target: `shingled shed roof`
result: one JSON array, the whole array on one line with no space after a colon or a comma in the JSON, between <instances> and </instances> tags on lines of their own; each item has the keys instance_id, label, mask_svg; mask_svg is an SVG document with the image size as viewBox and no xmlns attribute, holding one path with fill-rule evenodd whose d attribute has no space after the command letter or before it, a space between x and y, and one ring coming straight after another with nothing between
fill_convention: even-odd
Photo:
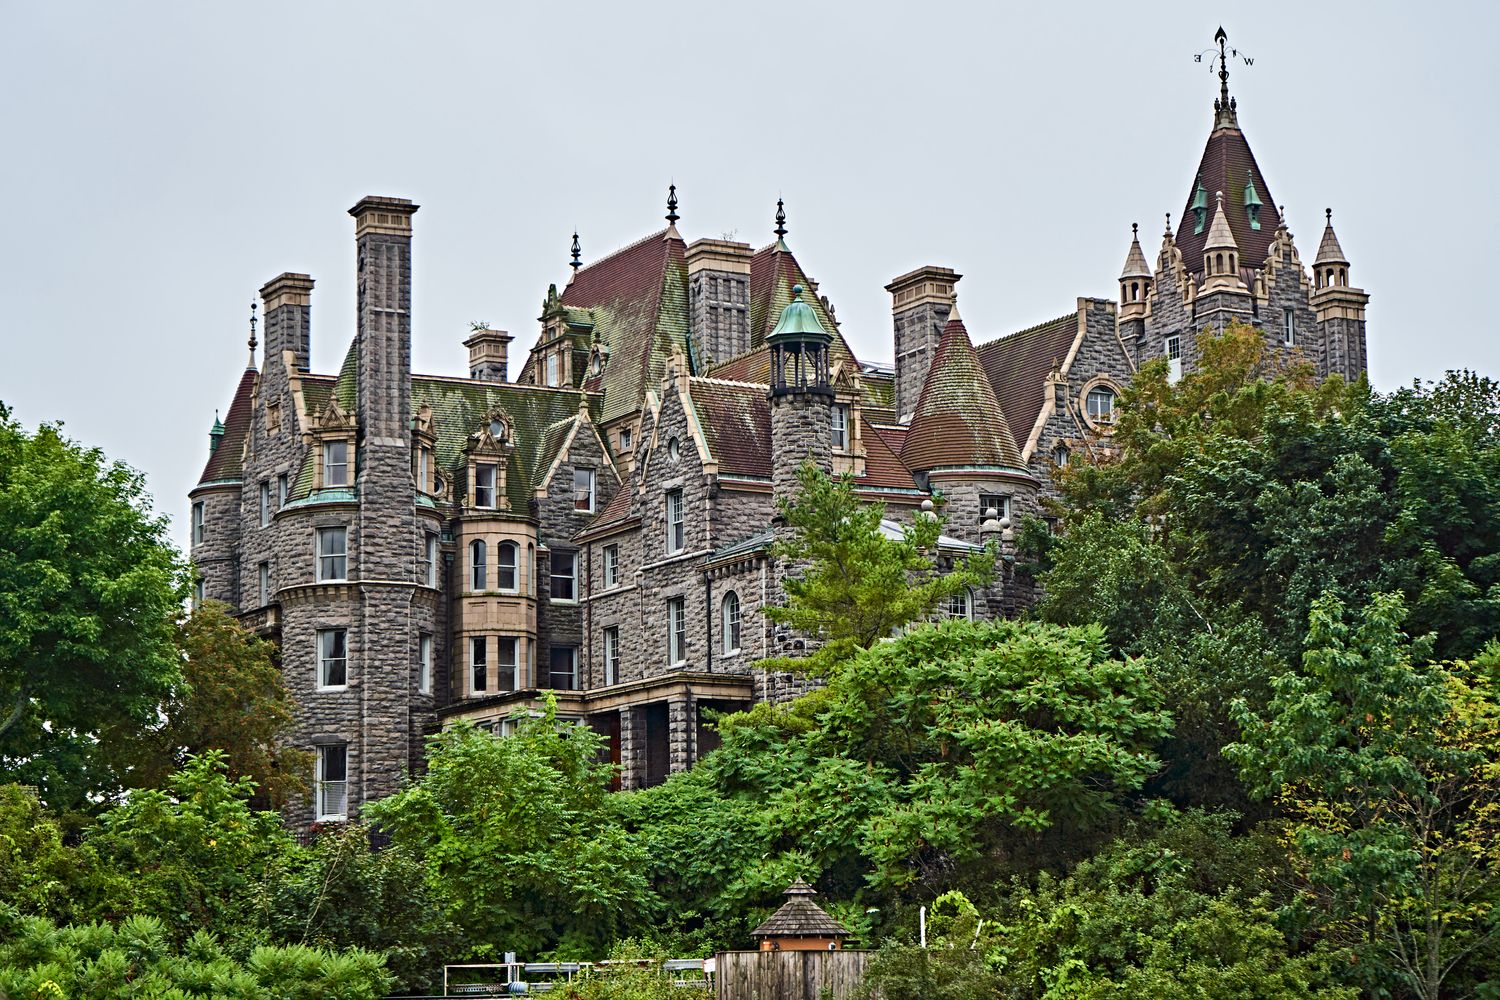
<instances>
[{"instance_id":1,"label":"shingled shed roof","mask_svg":"<svg viewBox=\"0 0 1500 1000\"><path fill-rule=\"evenodd\" d=\"M1032 432L1045 400L1047 377L1055 366L1062 366L1078 333L1078 318L1075 312L981 345L975 351L1012 432L1021 435L1016 441L1019 448Z\"/></svg>"},{"instance_id":2,"label":"shingled shed roof","mask_svg":"<svg viewBox=\"0 0 1500 1000\"><path fill-rule=\"evenodd\" d=\"M688 299L684 241L671 228L654 233L578 271L560 299L572 318L586 309L602 341L610 348L609 361L597 383L606 397L600 419L605 422L638 409L647 388L658 384L674 347L688 353Z\"/></svg>"},{"instance_id":3,"label":"shingled shed roof","mask_svg":"<svg viewBox=\"0 0 1500 1000\"><path fill-rule=\"evenodd\" d=\"M1243 133L1238 128L1218 127L1210 135L1188 195L1187 207L1179 221L1176 241L1188 271L1201 274L1209 230L1207 218L1202 232L1195 233L1196 216L1193 210L1194 199L1200 184L1206 195L1206 214L1213 214L1215 193L1223 191L1225 216L1243 261L1256 268L1262 266L1268 255L1280 222L1279 210ZM1263 204L1259 210L1259 229L1252 228L1244 192L1253 179L1254 190Z\"/></svg>"},{"instance_id":4,"label":"shingled shed roof","mask_svg":"<svg viewBox=\"0 0 1500 1000\"><path fill-rule=\"evenodd\" d=\"M209 455L199 481L201 483L239 479L241 475L245 438L251 420L251 404L258 373L255 368L247 368L242 376L223 422L224 432L217 447Z\"/></svg>"},{"instance_id":5,"label":"shingled shed roof","mask_svg":"<svg viewBox=\"0 0 1500 1000\"><path fill-rule=\"evenodd\" d=\"M1024 465L994 391L955 309L945 326L920 395L901 454L903 465L914 470L926 470L944 466L1000 466L1018 469Z\"/></svg>"},{"instance_id":6,"label":"shingled shed roof","mask_svg":"<svg viewBox=\"0 0 1500 1000\"><path fill-rule=\"evenodd\" d=\"M689 393L711 455L719 464L719 473L770 479L772 474L770 416L766 385L696 377L689 380Z\"/></svg>"},{"instance_id":7,"label":"shingled shed roof","mask_svg":"<svg viewBox=\"0 0 1500 1000\"><path fill-rule=\"evenodd\" d=\"M788 900L772 916L751 932L754 937L846 937L851 934L846 928L814 903L811 898L817 892L799 876L785 891Z\"/></svg>"}]
</instances>

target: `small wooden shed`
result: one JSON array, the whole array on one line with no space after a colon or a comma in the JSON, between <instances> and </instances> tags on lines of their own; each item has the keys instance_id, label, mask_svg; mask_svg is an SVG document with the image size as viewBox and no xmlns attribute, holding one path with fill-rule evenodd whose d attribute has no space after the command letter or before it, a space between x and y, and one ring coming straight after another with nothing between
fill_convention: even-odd
<instances>
[{"instance_id":1,"label":"small wooden shed","mask_svg":"<svg viewBox=\"0 0 1500 1000\"><path fill-rule=\"evenodd\" d=\"M759 941L759 951L842 951L844 939L850 935L849 931L812 901L817 891L799 876L785 891L787 901L769 918L751 933Z\"/></svg>"}]
</instances>

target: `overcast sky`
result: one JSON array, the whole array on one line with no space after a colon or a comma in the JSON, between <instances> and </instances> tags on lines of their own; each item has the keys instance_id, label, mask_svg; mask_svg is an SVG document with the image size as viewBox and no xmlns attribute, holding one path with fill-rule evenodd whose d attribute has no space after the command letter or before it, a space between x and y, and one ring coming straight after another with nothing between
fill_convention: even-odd
<instances>
[{"instance_id":1,"label":"overcast sky","mask_svg":"<svg viewBox=\"0 0 1500 1000\"><path fill-rule=\"evenodd\" d=\"M1182 213L1211 121L1216 78L1193 54L1208 49L1219 20L1255 65L1231 70L1242 125L1306 261L1315 255L1326 205L1352 264L1351 281L1368 289L1371 378L1381 390L1464 366L1500 376L1494 313L1497 222L1496 131L1500 76L1489 47L1500 23L1496 4L1283 4L715 3L42 3L0 0L0 176L8 201L0 248L0 396L26 425L63 420L69 433L146 472L159 507L182 523L216 409L224 409L245 362L248 308L262 282L287 269L313 274L313 368L335 369L353 332L353 224L345 211L366 193L407 197L422 205L414 224L414 366L421 372L465 374L468 321L511 330L524 357L548 283L566 281L570 235L577 226L587 262L661 227L667 183L678 183L683 234L769 242L776 197L786 198L792 249L835 304L846 336L863 359L891 359L888 279L925 262L959 269L962 313L977 341L1069 312L1078 295L1113 296L1134 221L1153 259L1165 212Z\"/></svg>"}]
</instances>

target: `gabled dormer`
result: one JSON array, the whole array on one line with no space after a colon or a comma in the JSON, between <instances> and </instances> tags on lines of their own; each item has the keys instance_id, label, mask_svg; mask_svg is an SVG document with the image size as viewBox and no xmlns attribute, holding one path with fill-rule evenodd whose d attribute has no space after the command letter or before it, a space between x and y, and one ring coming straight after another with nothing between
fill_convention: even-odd
<instances>
[{"instance_id":1,"label":"gabled dormer","mask_svg":"<svg viewBox=\"0 0 1500 1000\"><path fill-rule=\"evenodd\" d=\"M508 463L516 445L513 434L513 422L501 409L492 410L480 429L470 435L464 450L466 491L464 502L466 512L508 511L511 507L508 497Z\"/></svg>"},{"instance_id":2,"label":"gabled dormer","mask_svg":"<svg viewBox=\"0 0 1500 1000\"><path fill-rule=\"evenodd\" d=\"M354 414L342 409L336 394L331 394L323 410L315 414L308 437L314 460L314 489L345 489L354 487L356 475L356 422Z\"/></svg>"}]
</instances>

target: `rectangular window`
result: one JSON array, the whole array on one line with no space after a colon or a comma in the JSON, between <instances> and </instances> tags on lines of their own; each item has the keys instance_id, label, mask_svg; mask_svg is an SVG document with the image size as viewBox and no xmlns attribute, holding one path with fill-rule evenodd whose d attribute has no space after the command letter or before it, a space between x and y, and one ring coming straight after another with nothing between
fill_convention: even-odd
<instances>
[{"instance_id":1,"label":"rectangular window","mask_svg":"<svg viewBox=\"0 0 1500 1000\"><path fill-rule=\"evenodd\" d=\"M517 566L519 547L516 543L509 541L503 541L496 548L497 558L497 588L502 591L513 592L518 591L518 570Z\"/></svg>"},{"instance_id":2,"label":"rectangular window","mask_svg":"<svg viewBox=\"0 0 1500 1000\"><path fill-rule=\"evenodd\" d=\"M555 353L548 353L546 360L546 385L550 387L556 387L560 385L561 381L560 373L561 367L561 359L559 354Z\"/></svg>"},{"instance_id":3,"label":"rectangular window","mask_svg":"<svg viewBox=\"0 0 1500 1000\"><path fill-rule=\"evenodd\" d=\"M1169 364L1169 381L1174 383L1181 378L1182 370L1180 337L1174 335L1166 338L1164 342L1164 352Z\"/></svg>"},{"instance_id":4,"label":"rectangular window","mask_svg":"<svg viewBox=\"0 0 1500 1000\"><path fill-rule=\"evenodd\" d=\"M323 689L340 689L347 686L347 630L342 628L322 629L317 631L318 673L318 688Z\"/></svg>"},{"instance_id":5,"label":"rectangular window","mask_svg":"<svg viewBox=\"0 0 1500 1000\"><path fill-rule=\"evenodd\" d=\"M682 551L685 546L685 534L683 492L679 489L666 492L666 554L674 554Z\"/></svg>"},{"instance_id":6,"label":"rectangular window","mask_svg":"<svg viewBox=\"0 0 1500 1000\"><path fill-rule=\"evenodd\" d=\"M1293 308L1285 308L1283 311L1283 340L1285 345L1292 346L1295 344L1295 316Z\"/></svg>"},{"instance_id":7,"label":"rectangular window","mask_svg":"<svg viewBox=\"0 0 1500 1000\"><path fill-rule=\"evenodd\" d=\"M607 589L617 586L619 582L619 547L616 543L603 547L602 562L603 587Z\"/></svg>"},{"instance_id":8,"label":"rectangular window","mask_svg":"<svg viewBox=\"0 0 1500 1000\"><path fill-rule=\"evenodd\" d=\"M830 410L831 415L832 447L836 450L847 450L849 443L849 406L842 404L834 404Z\"/></svg>"},{"instance_id":9,"label":"rectangular window","mask_svg":"<svg viewBox=\"0 0 1500 1000\"><path fill-rule=\"evenodd\" d=\"M576 680L577 647L573 646L553 646L550 651L549 676L549 687L556 690L576 690Z\"/></svg>"},{"instance_id":10,"label":"rectangular window","mask_svg":"<svg viewBox=\"0 0 1500 1000\"><path fill-rule=\"evenodd\" d=\"M593 512L595 508L595 470L586 468L575 468L573 476L574 510L582 512Z\"/></svg>"},{"instance_id":11,"label":"rectangular window","mask_svg":"<svg viewBox=\"0 0 1500 1000\"><path fill-rule=\"evenodd\" d=\"M317 528L317 578L319 582L342 581L347 579L347 529L343 527Z\"/></svg>"},{"instance_id":12,"label":"rectangular window","mask_svg":"<svg viewBox=\"0 0 1500 1000\"><path fill-rule=\"evenodd\" d=\"M205 583L201 578L195 581L194 590L194 607L201 607L205 600Z\"/></svg>"},{"instance_id":13,"label":"rectangular window","mask_svg":"<svg viewBox=\"0 0 1500 1000\"><path fill-rule=\"evenodd\" d=\"M344 820L347 814L347 746L343 744L318 745L315 782L316 813L319 821Z\"/></svg>"},{"instance_id":14,"label":"rectangular window","mask_svg":"<svg viewBox=\"0 0 1500 1000\"><path fill-rule=\"evenodd\" d=\"M273 435L279 432L281 425L281 411L279 403L268 403L266 409L266 413L268 433Z\"/></svg>"},{"instance_id":15,"label":"rectangular window","mask_svg":"<svg viewBox=\"0 0 1500 1000\"><path fill-rule=\"evenodd\" d=\"M619 446L622 454L628 454L631 448L632 442L632 432L630 428L621 428L619 432Z\"/></svg>"},{"instance_id":16,"label":"rectangular window","mask_svg":"<svg viewBox=\"0 0 1500 1000\"><path fill-rule=\"evenodd\" d=\"M685 599L680 597L667 601L668 633L668 660L670 665L676 665L686 662L686 618Z\"/></svg>"},{"instance_id":17,"label":"rectangular window","mask_svg":"<svg viewBox=\"0 0 1500 1000\"><path fill-rule=\"evenodd\" d=\"M270 565L268 561L263 561L258 564L257 571L257 590L259 602L259 606L263 607L269 604L270 590Z\"/></svg>"},{"instance_id":18,"label":"rectangular window","mask_svg":"<svg viewBox=\"0 0 1500 1000\"><path fill-rule=\"evenodd\" d=\"M204 503L200 501L192 504L192 544L199 544L204 541L205 533L205 516Z\"/></svg>"},{"instance_id":19,"label":"rectangular window","mask_svg":"<svg viewBox=\"0 0 1500 1000\"><path fill-rule=\"evenodd\" d=\"M289 497L289 477L287 473L283 473L277 476L277 503L278 509L285 507Z\"/></svg>"},{"instance_id":20,"label":"rectangular window","mask_svg":"<svg viewBox=\"0 0 1500 1000\"><path fill-rule=\"evenodd\" d=\"M349 482L348 469L348 443L344 440L325 441L323 456L324 460L323 477L324 488L347 486Z\"/></svg>"},{"instance_id":21,"label":"rectangular window","mask_svg":"<svg viewBox=\"0 0 1500 1000\"><path fill-rule=\"evenodd\" d=\"M438 587L439 551L439 536L434 533L426 533L425 538L425 551L426 585L433 588Z\"/></svg>"},{"instance_id":22,"label":"rectangular window","mask_svg":"<svg viewBox=\"0 0 1500 1000\"><path fill-rule=\"evenodd\" d=\"M497 677L498 690L503 692L519 690L519 667L518 653L520 641L514 637L499 637L498 642Z\"/></svg>"},{"instance_id":23,"label":"rectangular window","mask_svg":"<svg viewBox=\"0 0 1500 1000\"><path fill-rule=\"evenodd\" d=\"M259 525L264 528L270 524L271 514L271 488L269 480L259 482L258 498L259 512Z\"/></svg>"},{"instance_id":24,"label":"rectangular window","mask_svg":"<svg viewBox=\"0 0 1500 1000\"><path fill-rule=\"evenodd\" d=\"M416 488L423 492L430 492L430 460L431 450L424 446L417 449L416 475Z\"/></svg>"},{"instance_id":25,"label":"rectangular window","mask_svg":"<svg viewBox=\"0 0 1500 1000\"><path fill-rule=\"evenodd\" d=\"M431 692L433 650L433 638L431 634L425 633L419 633L418 652L418 692L425 695Z\"/></svg>"},{"instance_id":26,"label":"rectangular window","mask_svg":"<svg viewBox=\"0 0 1500 1000\"><path fill-rule=\"evenodd\" d=\"M612 626L602 629L602 640L603 682L605 686L613 685L618 682L620 653L619 642L619 627Z\"/></svg>"},{"instance_id":27,"label":"rectangular window","mask_svg":"<svg viewBox=\"0 0 1500 1000\"><path fill-rule=\"evenodd\" d=\"M1009 518L1011 514L1011 497L1007 495L981 493L979 497L979 517L981 525L988 517L988 510L995 509L997 519Z\"/></svg>"},{"instance_id":28,"label":"rectangular window","mask_svg":"<svg viewBox=\"0 0 1500 1000\"><path fill-rule=\"evenodd\" d=\"M497 466L489 463L479 463L475 465L473 506L480 508L491 509L496 508L496 484Z\"/></svg>"},{"instance_id":29,"label":"rectangular window","mask_svg":"<svg viewBox=\"0 0 1500 1000\"><path fill-rule=\"evenodd\" d=\"M487 637L470 637L471 693L479 693L488 691Z\"/></svg>"},{"instance_id":30,"label":"rectangular window","mask_svg":"<svg viewBox=\"0 0 1500 1000\"><path fill-rule=\"evenodd\" d=\"M573 601L577 600L576 579L576 571L577 553L571 551L567 552L553 551L551 555L551 598L555 601Z\"/></svg>"}]
</instances>

